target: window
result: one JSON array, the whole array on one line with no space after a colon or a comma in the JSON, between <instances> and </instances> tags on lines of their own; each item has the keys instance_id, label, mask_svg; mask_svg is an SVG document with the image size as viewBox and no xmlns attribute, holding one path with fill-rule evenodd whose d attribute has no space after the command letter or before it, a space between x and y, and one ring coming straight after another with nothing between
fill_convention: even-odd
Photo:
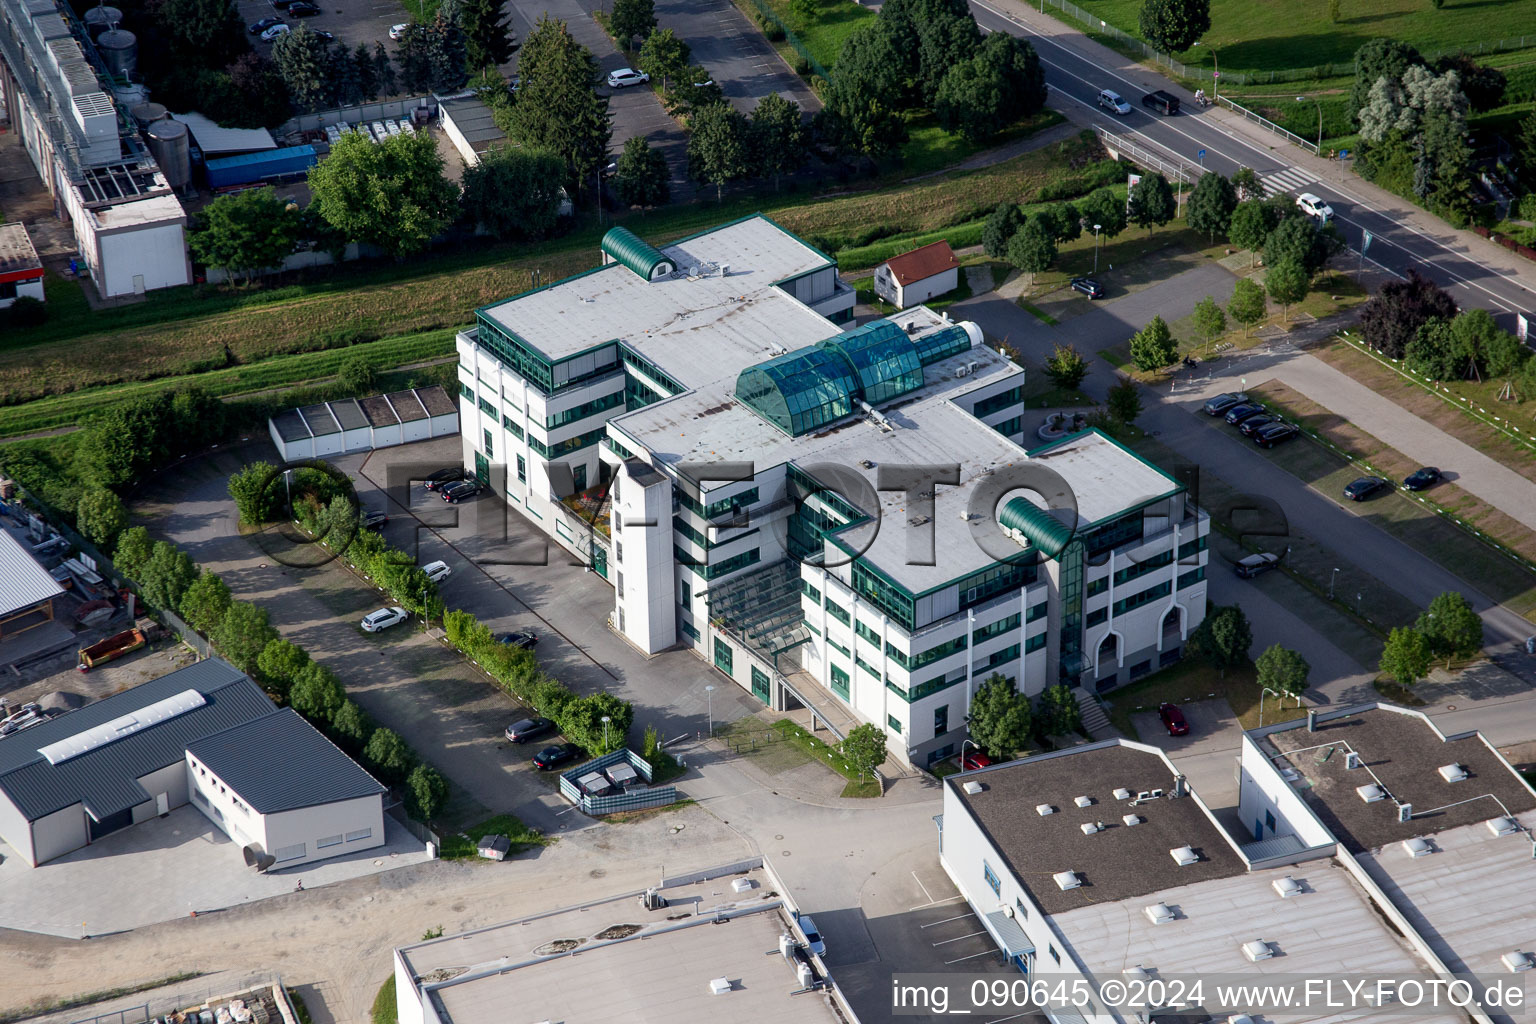
<instances>
[{"instance_id":1,"label":"window","mask_svg":"<svg viewBox=\"0 0 1536 1024\"><path fill-rule=\"evenodd\" d=\"M691 584L687 578L680 579L680 603L683 607L691 610L692 599Z\"/></svg>"},{"instance_id":2,"label":"window","mask_svg":"<svg viewBox=\"0 0 1536 1024\"><path fill-rule=\"evenodd\" d=\"M1087 614L1084 621L1086 627L1092 627L1104 623L1108 617L1108 607L1102 607Z\"/></svg>"},{"instance_id":3,"label":"window","mask_svg":"<svg viewBox=\"0 0 1536 1024\"><path fill-rule=\"evenodd\" d=\"M519 455L516 458L517 479L521 482L526 483L526 463L523 456Z\"/></svg>"},{"instance_id":4,"label":"window","mask_svg":"<svg viewBox=\"0 0 1536 1024\"><path fill-rule=\"evenodd\" d=\"M1178 585L1182 589L1204 579L1205 577L1205 567L1201 566L1180 575L1178 579Z\"/></svg>"},{"instance_id":5,"label":"window","mask_svg":"<svg viewBox=\"0 0 1536 1024\"><path fill-rule=\"evenodd\" d=\"M1103 594L1108 590L1109 581L1109 577L1105 576L1088 582L1085 588L1085 598L1091 598Z\"/></svg>"},{"instance_id":6,"label":"window","mask_svg":"<svg viewBox=\"0 0 1536 1024\"><path fill-rule=\"evenodd\" d=\"M963 635L912 656L910 667L915 670L930 663L958 652L965 649L967 645L967 638Z\"/></svg>"},{"instance_id":7,"label":"window","mask_svg":"<svg viewBox=\"0 0 1536 1024\"><path fill-rule=\"evenodd\" d=\"M1151 659L1146 659L1132 666L1130 670L1130 679L1134 680L1151 673Z\"/></svg>"},{"instance_id":8,"label":"window","mask_svg":"<svg viewBox=\"0 0 1536 1024\"><path fill-rule=\"evenodd\" d=\"M756 563L760 560L760 549L754 548L726 559L718 563L704 567L703 575L708 579L713 579L747 567Z\"/></svg>"},{"instance_id":9,"label":"window","mask_svg":"<svg viewBox=\"0 0 1536 1024\"><path fill-rule=\"evenodd\" d=\"M1195 540L1182 544L1179 549L1179 558L1184 558L1202 551L1206 550L1208 546L1208 536L1201 536Z\"/></svg>"},{"instance_id":10,"label":"window","mask_svg":"<svg viewBox=\"0 0 1536 1024\"><path fill-rule=\"evenodd\" d=\"M956 581L959 592L959 611L986 602L998 594L1010 590L1015 590L1034 582L1038 573L1038 566L1033 561L1026 563L995 564L987 569Z\"/></svg>"},{"instance_id":11,"label":"window","mask_svg":"<svg viewBox=\"0 0 1536 1024\"><path fill-rule=\"evenodd\" d=\"M1172 585L1168 580L1164 582L1119 601L1114 602L1113 613L1119 615L1167 596L1171 593Z\"/></svg>"},{"instance_id":12,"label":"window","mask_svg":"<svg viewBox=\"0 0 1536 1024\"><path fill-rule=\"evenodd\" d=\"M344 838L342 834L337 834L332 836L321 838L316 841L317 848L327 848L340 845L344 842Z\"/></svg>"},{"instance_id":13,"label":"window","mask_svg":"<svg viewBox=\"0 0 1536 1024\"><path fill-rule=\"evenodd\" d=\"M721 638L716 637L714 641L714 665L728 675L733 673L733 648Z\"/></svg>"},{"instance_id":14,"label":"window","mask_svg":"<svg viewBox=\"0 0 1536 1024\"><path fill-rule=\"evenodd\" d=\"M1048 633L1041 633L1029 638L1026 642L1024 649L1026 654L1034 652L1044 648L1047 643Z\"/></svg>"},{"instance_id":15,"label":"window","mask_svg":"<svg viewBox=\"0 0 1536 1024\"><path fill-rule=\"evenodd\" d=\"M1085 539L1085 556L1089 558L1099 555L1121 545L1141 538L1143 534L1143 514L1140 510L1089 532Z\"/></svg>"},{"instance_id":16,"label":"window","mask_svg":"<svg viewBox=\"0 0 1536 1024\"><path fill-rule=\"evenodd\" d=\"M300 859L307 855L307 844L301 843L295 845L278 848L273 851L274 861L278 863Z\"/></svg>"},{"instance_id":17,"label":"window","mask_svg":"<svg viewBox=\"0 0 1536 1024\"><path fill-rule=\"evenodd\" d=\"M868 625L864 621L860 620L855 623L855 631L857 635L874 645L878 650L881 645L880 637L877 631Z\"/></svg>"},{"instance_id":18,"label":"window","mask_svg":"<svg viewBox=\"0 0 1536 1024\"><path fill-rule=\"evenodd\" d=\"M553 429L578 420L606 411L622 404L624 400L624 392L618 391L586 402L564 411L546 416L545 423L546 429Z\"/></svg>"},{"instance_id":19,"label":"window","mask_svg":"<svg viewBox=\"0 0 1536 1024\"><path fill-rule=\"evenodd\" d=\"M851 577L853 589L861 596L890 616L908 630L914 629L915 619L915 599L905 589L883 577L878 571L859 560L853 563ZM827 492L823 492L821 497L826 497Z\"/></svg>"},{"instance_id":20,"label":"window","mask_svg":"<svg viewBox=\"0 0 1536 1024\"><path fill-rule=\"evenodd\" d=\"M826 642L828 646L842 654L846 657L851 657L851 650L828 637Z\"/></svg>"},{"instance_id":21,"label":"window","mask_svg":"<svg viewBox=\"0 0 1536 1024\"><path fill-rule=\"evenodd\" d=\"M983 859L983 868L984 878L987 884L995 894L1000 896L1000 880L987 861Z\"/></svg>"},{"instance_id":22,"label":"window","mask_svg":"<svg viewBox=\"0 0 1536 1024\"><path fill-rule=\"evenodd\" d=\"M972 635L972 642L978 644L1016 628L1020 621L1020 616L1016 613L974 631Z\"/></svg>"},{"instance_id":23,"label":"window","mask_svg":"<svg viewBox=\"0 0 1536 1024\"><path fill-rule=\"evenodd\" d=\"M1159 657L1159 667L1166 667L1180 660L1181 656L1181 649L1176 647L1162 652Z\"/></svg>"},{"instance_id":24,"label":"window","mask_svg":"<svg viewBox=\"0 0 1536 1024\"><path fill-rule=\"evenodd\" d=\"M194 800L199 804L205 807L209 805L206 795L200 789L193 787L191 792Z\"/></svg>"},{"instance_id":25,"label":"window","mask_svg":"<svg viewBox=\"0 0 1536 1024\"><path fill-rule=\"evenodd\" d=\"M946 674L927 681L913 688L910 692L909 699L914 701L919 700L961 682L964 678L963 670L954 680L949 679Z\"/></svg>"},{"instance_id":26,"label":"window","mask_svg":"<svg viewBox=\"0 0 1536 1024\"><path fill-rule=\"evenodd\" d=\"M973 409L973 414L980 419L1019 403L1022 397L1022 386L1016 386L1010 389L993 396L978 401Z\"/></svg>"},{"instance_id":27,"label":"window","mask_svg":"<svg viewBox=\"0 0 1536 1024\"><path fill-rule=\"evenodd\" d=\"M849 699L850 678L846 671L836 664L830 664L830 682L832 691L845 700Z\"/></svg>"},{"instance_id":28,"label":"window","mask_svg":"<svg viewBox=\"0 0 1536 1024\"><path fill-rule=\"evenodd\" d=\"M560 520L556 520L556 527L557 535L563 539L574 543L574 537L570 529L566 526L564 522Z\"/></svg>"},{"instance_id":29,"label":"window","mask_svg":"<svg viewBox=\"0 0 1536 1024\"><path fill-rule=\"evenodd\" d=\"M0 299L14 299L18 297L19 291L18 283L13 281L0 282Z\"/></svg>"},{"instance_id":30,"label":"window","mask_svg":"<svg viewBox=\"0 0 1536 1024\"><path fill-rule=\"evenodd\" d=\"M882 677L880 671L863 660L862 657L855 656L855 660L858 667L862 669L879 680Z\"/></svg>"},{"instance_id":31,"label":"window","mask_svg":"<svg viewBox=\"0 0 1536 1024\"><path fill-rule=\"evenodd\" d=\"M841 606L834 602L829 597L824 601L824 606L829 614L838 621L845 625L849 625L851 620L848 611Z\"/></svg>"},{"instance_id":32,"label":"window","mask_svg":"<svg viewBox=\"0 0 1536 1024\"><path fill-rule=\"evenodd\" d=\"M1016 898L1016 914L1019 919L1028 920L1029 916L1029 912L1027 907L1022 901L1022 899Z\"/></svg>"},{"instance_id":33,"label":"window","mask_svg":"<svg viewBox=\"0 0 1536 1024\"><path fill-rule=\"evenodd\" d=\"M695 642L700 639L700 634L697 628L685 621L681 623L681 630Z\"/></svg>"},{"instance_id":34,"label":"window","mask_svg":"<svg viewBox=\"0 0 1536 1024\"><path fill-rule=\"evenodd\" d=\"M475 401L475 395L473 391L468 385L461 381L460 384L460 389L461 397L467 398L471 401Z\"/></svg>"},{"instance_id":35,"label":"window","mask_svg":"<svg viewBox=\"0 0 1536 1024\"><path fill-rule=\"evenodd\" d=\"M1265 817L1266 826L1270 832L1274 832L1276 829L1276 820L1272 811L1270 810L1266 810Z\"/></svg>"},{"instance_id":36,"label":"window","mask_svg":"<svg viewBox=\"0 0 1536 1024\"><path fill-rule=\"evenodd\" d=\"M494 458L494 440L490 429L483 430L483 450L488 460Z\"/></svg>"},{"instance_id":37,"label":"window","mask_svg":"<svg viewBox=\"0 0 1536 1024\"><path fill-rule=\"evenodd\" d=\"M681 516L673 516L674 529L689 541L707 550L710 546L708 539L703 533L694 528Z\"/></svg>"},{"instance_id":38,"label":"window","mask_svg":"<svg viewBox=\"0 0 1536 1024\"><path fill-rule=\"evenodd\" d=\"M1048 602L1041 602L1029 607L1025 622L1033 622L1046 617L1048 613Z\"/></svg>"},{"instance_id":39,"label":"window","mask_svg":"<svg viewBox=\"0 0 1536 1024\"><path fill-rule=\"evenodd\" d=\"M1023 419L1019 416L1014 416L995 424L994 429L1005 436L1011 437L1021 432L1023 427Z\"/></svg>"},{"instance_id":40,"label":"window","mask_svg":"<svg viewBox=\"0 0 1536 1024\"><path fill-rule=\"evenodd\" d=\"M902 733L902 723L893 715L888 714L888 725L890 729L898 735Z\"/></svg>"},{"instance_id":41,"label":"window","mask_svg":"<svg viewBox=\"0 0 1536 1024\"><path fill-rule=\"evenodd\" d=\"M754 696L766 704L770 702L771 692L769 676L754 664L751 668L751 690Z\"/></svg>"},{"instance_id":42,"label":"window","mask_svg":"<svg viewBox=\"0 0 1536 1024\"><path fill-rule=\"evenodd\" d=\"M495 405L483 396L478 399L478 403L480 410L494 418L498 415Z\"/></svg>"},{"instance_id":43,"label":"window","mask_svg":"<svg viewBox=\"0 0 1536 1024\"><path fill-rule=\"evenodd\" d=\"M1005 664L1018 658L1020 650L1020 644L1013 644L990 655L987 661L977 666L975 671L979 673L993 668L999 665Z\"/></svg>"},{"instance_id":44,"label":"window","mask_svg":"<svg viewBox=\"0 0 1536 1024\"><path fill-rule=\"evenodd\" d=\"M948 716L949 708L947 704L934 709L934 733L935 739L948 731Z\"/></svg>"},{"instance_id":45,"label":"window","mask_svg":"<svg viewBox=\"0 0 1536 1024\"><path fill-rule=\"evenodd\" d=\"M361 830L345 833L345 839L348 843L370 839L372 836L372 828L367 828Z\"/></svg>"},{"instance_id":46,"label":"window","mask_svg":"<svg viewBox=\"0 0 1536 1024\"><path fill-rule=\"evenodd\" d=\"M519 440L523 440L525 436L523 429L511 416L504 413L502 417L503 427L515 436Z\"/></svg>"},{"instance_id":47,"label":"window","mask_svg":"<svg viewBox=\"0 0 1536 1024\"><path fill-rule=\"evenodd\" d=\"M527 441L531 449L537 454L547 459L555 459L600 442L606 435L606 427L600 427L595 430L547 445L537 438L530 436Z\"/></svg>"},{"instance_id":48,"label":"window","mask_svg":"<svg viewBox=\"0 0 1536 1024\"><path fill-rule=\"evenodd\" d=\"M801 585L802 594L811 599L814 604L821 605L821 591L807 579L801 578Z\"/></svg>"},{"instance_id":49,"label":"window","mask_svg":"<svg viewBox=\"0 0 1536 1024\"><path fill-rule=\"evenodd\" d=\"M1048 951L1054 962L1059 966L1061 962L1061 958L1060 955L1053 945L1048 943Z\"/></svg>"},{"instance_id":50,"label":"window","mask_svg":"<svg viewBox=\"0 0 1536 1024\"><path fill-rule=\"evenodd\" d=\"M907 653L899 649L888 640L885 645L885 653L888 658L894 661L903 668L909 668L909 659Z\"/></svg>"},{"instance_id":51,"label":"window","mask_svg":"<svg viewBox=\"0 0 1536 1024\"><path fill-rule=\"evenodd\" d=\"M1117 586L1135 579L1161 568L1170 565L1173 561L1173 554L1171 550L1150 556L1138 563L1116 571L1114 581Z\"/></svg>"},{"instance_id":52,"label":"window","mask_svg":"<svg viewBox=\"0 0 1536 1024\"><path fill-rule=\"evenodd\" d=\"M753 487L726 498L719 499L706 506L684 490L678 489L675 494L679 504L705 519L714 519L738 509L743 509L759 501L759 488Z\"/></svg>"}]
</instances>

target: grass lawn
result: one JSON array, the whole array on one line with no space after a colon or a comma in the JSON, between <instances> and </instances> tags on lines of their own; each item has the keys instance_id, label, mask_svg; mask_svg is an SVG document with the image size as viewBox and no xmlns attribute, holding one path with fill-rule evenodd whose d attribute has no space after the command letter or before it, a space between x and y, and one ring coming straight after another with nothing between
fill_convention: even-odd
<instances>
[{"instance_id":1,"label":"grass lawn","mask_svg":"<svg viewBox=\"0 0 1536 1024\"><path fill-rule=\"evenodd\" d=\"M375 997L371 1009L371 1018L372 1024L398 1024L398 1010L395 980L392 975L384 981Z\"/></svg>"},{"instance_id":2,"label":"grass lawn","mask_svg":"<svg viewBox=\"0 0 1536 1024\"><path fill-rule=\"evenodd\" d=\"M812 0L813 12L811 17L803 18L793 10L789 0L766 0L767 5L795 35L810 53L812 58L829 71L833 68L847 38L859 29L874 22L878 16L877 12L862 6L852 0ZM756 13L750 0L745 0L740 6L751 17Z\"/></svg>"},{"instance_id":3,"label":"grass lawn","mask_svg":"<svg viewBox=\"0 0 1536 1024\"><path fill-rule=\"evenodd\" d=\"M465 859L477 857L476 845L480 839L487 835L499 834L508 836L511 841L510 856L527 849L547 845L552 841L538 831L527 826L517 818L509 814L502 814L487 819L458 833L444 835L442 848L438 855L443 859Z\"/></svg>"},{"instance_id":4,"label":"grass lawn","mask_svg":"<svg viewBox=\"0 0 1536 1024\"><path fill-rule=\"evenodd\" d=\"M1065 117L1048 108L1003 130L993 139L983 144L973 143L943 130L932 113L926 110L909 111L906 117L909 140L900 147L900 166L896 174L903 178L933 173L958 164L981 151L1014 142L1064 122Z\"/></svg>"},{"instance_id":5,"label":"grass lawn","mask_svg":"<svg viewBox=\"0 0 1536 1024\"><path fill-rule=\"evenodd\" d=\"M1254 729L1259 725L1261 697L1263 701L1263 719L1268 724L1305 717L1305 709L1297 707L1294 697L1282 701L1264 695L1256 680L1256 671L1252 663L1248 662L1227 671L1225 676L1202 658L1189 657L1138 682L1105 694L1110 721L1129 738L1140 739L1131 719L1132 712L1155 710L1163 702L1179 704L1208 699L1224 699L1244 729Z\"/></svg>"}]
</instances>

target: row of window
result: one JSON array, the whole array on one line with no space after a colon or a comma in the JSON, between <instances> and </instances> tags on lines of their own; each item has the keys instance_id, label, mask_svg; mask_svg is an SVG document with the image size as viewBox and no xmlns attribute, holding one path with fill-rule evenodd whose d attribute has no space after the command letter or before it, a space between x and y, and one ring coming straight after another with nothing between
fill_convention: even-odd
<instances>
[{"instance_id":1,"label":"row of window","mask_svg":"<svg viewBox=\"0 0 1536 1024\"><path fill-rule=\"evenodd\" d=\"M1020 614L1016 613L973 631L972 636L972 642L978 644L986 640L1000 635L1018 626L1020 621Z\"/></svg>"},{"instance_id":2,"label":"row of window","mask_svg":"<svg viewBox=\"0 0 1536 1024\"><path fill-rule=\"evenodd\" d=\"M851 619L848 611L840 605L832 601L830 597L825 600L824 605L827 612L836 620L845 625L850 625Z\"/></svg>"},{"instance_id":3,"label":"row of window","mask_svg":"<svg viewBox=\"0 0 1536 1024\"><path fill-rule=\"evenodd\" d=\"M858 636L869 642L879 649L881 644L881 639L879 633L863 621L860 620L855 623L855 631Z\"/></svg>"},{"instance_id":4,"label":"row of window","mask_svg":"<svg viewBox=\"0 0 1536 1024\"><path fill-rule=\"evenodd\" d=\"M1022 386L1016 386L996 395L979 400L973 408L973 414L980 419L1019 403L1022 399Z\"/></svg>"},{"instance_id":5,"label":"row of window","mask_svg":"<svg viewBox=\"0 0 1536 1024\"><path fill-rule=\"evenodd\" d=\"M1021 416L1014 416L1000 422L994 426L994 429L1001 434L1010 438L1020 433L1023 428L1023 420Z\"/></svg>"},{"instance_id":6,"label":"row of window","mask_svg":"<svg viewBox=\"0 0 1536 1024\"><path fill-rule=\"evenodd\" d=\"M503 427L515 436L520 441L524 439L525 435L522 426L509 415L504 413L502 417Z\"/></svg>"},{"instance_id":7,"label":"row of window","mask_svg":"<svg viewBox=\"0 0 1536 1024\"><path fill-rule=\"evenodd\" d=\"M674 545L674 552L677 563L689 569L707 580L711 580L754 564L760 561L760 548L754 548L710 565L697 564L697 557Z\"/></svg>"},{"instance_id":8,"label":"row of window","mask_svg":"<svg viewBox=\"0 0 1536 1024\"><path fill-rule=\"evenodd\" d=\"M717 500L706 506L681 488L676 488L674 493L679 504L705 519L712 519L730 512L735 508L745 508L759 501L759 489L754 487L729 497Z\"/></svg>"},{"instance_id":9,"label":"row of window","mask_svg":"<svg viewBox=\"0 0 1536 1024\"><path fill-rule=\"evenodd\" d=\"M1143 513L1138 511L1089 532L1084 539L1085 555L1090 558L1097 556L1123 544L1140 539L1144 533Z\"/></svg>"},{"instance_id":10,"label":"row of window","mask_svg":"<svg viewBox=\"0 0 1536 1024\"><path fill-rule=\"evenodd\" d=\"M592 431L572 437L563 441L548 445L536 438L529 436L528 441L529 447L537 454L547 459L557 459L570 453L598 443L606 436L606 427L600 427Z\"/></svg>"},{"instance_id":11,"label":"row of window","mask_svg":"<svg viewBox=\"0 0 1536 1024\"><path fill-rule=\"evenodd\" d=\"M565 411L546 416L545 425L546 429L553 429L624 404L624 392L617 391L583 403Z\"/></svg>"}]
</instances>

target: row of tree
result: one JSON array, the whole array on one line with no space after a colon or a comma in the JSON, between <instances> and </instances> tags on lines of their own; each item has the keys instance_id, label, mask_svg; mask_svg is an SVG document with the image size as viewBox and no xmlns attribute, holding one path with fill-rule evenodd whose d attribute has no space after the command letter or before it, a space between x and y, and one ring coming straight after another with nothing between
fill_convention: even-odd
<instances>
[{"instance_id":1,"label":"row of tree","mask_svg":"<svg viewBox=\"0 0 1536 1024\"><path fill-rule=\"evenodd\" d=\"M966 723L970 737L994 761L1010 760L1023 750L1043 746L1047 736L1070 736L1082 729L1080 710L1068 686L1061 684L1046 688L1040 695L1037 704L1017 689L1013 681L995 672L978 687L972 697Z\"/></svg>"},{"instance_id":2,"label":"row of tree","mask_svg":"<svg viewBox=\"0 0 1536 1024\"><path fill-rule=\"evenodd\" d=\"M1455 657L1470 657L1482 647L1483 623L1463 594L1448 590L1435 597L1413 626L1393 628L1385 643L1378 669L1402 687L1410 687L1427 676L1432 658L1445 657L1447 669Z\"/></svg>"},{"instance_id":3,"label":"row of tree","mask_svg":"<svg viewBox=\"0 0 1536 1024\"><path fill-rule=\"evenodd\" d=\"M1146 176L1129 190L1128 200L1122 201L1112 188L1099 188L1081 200L1041 206L1026 214L1018 204L1002 203L991 212L983 225L982 244L986 254L1009 262L1031 276L1047 270L1056 259L1059 244L1077 240L1086 232L1096 232L1107 240L1116 237L1130 222L1147 229L1168 223L1175 216L1176 204L1171 187L1161 173Z\"/></svg>"},{"instance_id":4,"label":"row of tree","mask_svg":"<svg viewBox=\"0 0 1536 1024\"><path fill-rule=\"evenodd\" d=\"M1459 311L1450 294L1411 269L1406 278L1387 280L1361 310L1360 329L1365 343L1389 358L1404 360L1411 370L1437 381L1514 375L1531 365L1530 350L1511 334L1499 328L1487 310L1476 309Z\"/></svg>"}]
</instances>

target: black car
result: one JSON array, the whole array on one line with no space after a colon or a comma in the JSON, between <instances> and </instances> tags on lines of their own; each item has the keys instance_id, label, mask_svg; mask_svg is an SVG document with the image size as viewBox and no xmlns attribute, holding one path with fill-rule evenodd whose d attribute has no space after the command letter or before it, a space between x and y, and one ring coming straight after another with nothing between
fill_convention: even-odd
<instances>
[{"instance_id":1,"label":"black car","mask_svg":"<svg viewBox=\"0 0 1536 1024\"><path fill-rule=\"evenodd\" d=\"M1215 416L1223 414L1234 406L1246 402L1248 397L1246 393L1238 392L1236 393L1224 393L1216 396L1206 402L1203 407L1203 411L1208 415Z\"/></svg>"},{"instance_id":2,"label":"black car","mask_svg":"<svg viewBox=\"0 0 1536 1024\"><path fill-rule=\"evenodd\" d=\"M1106 294L1104 289L1095 279L1080 277L1071 278L1070 284L1071 288L1084 294L1091 300L1101 298Z\"/></svg>"},{"instance_id":3,"label":"black car","mask_svg":"<svg viewBox=\"0 0 1536 1024\"><path fill-rule=\"evenodd\" d=\"M1243 403L1232 407L1226 412L1225 419L1228 424L1236 425L1241 423L1245 420L1264 413L1264 409L1261 405Z\"/></svg>"},{"instance_id":4,"label":"black car","mask_svg":"<svg viewBox=\"0 0 1536 1024\"><path fill-rule=\"evenodd\" d=\"M506 739L514 743L521 744L552 729L554 724L548 719L544 718L531 718L517 721L508 726L505 732Z\"/></svg>"},{"instance_id":5,"label":"black car","mask_svg":"<svg viewBox=\"0 0 1536 1024\"><path fill-rule=\"evenodd\" d=\"M481 489L480 482L473 480L462 480L448 486L442 490L442 498L449 503L457 503L477 495Z\"/></svg>"},{"instance_id":6,"label":"black car","mask_svg":"<svg viewBox=\"0 0 1536 1024\"><path fill-rule=\"evenodd\" d=\"M1239 431L1246 437L1253 437L1264 427L1276 421L1277 417L1268 413L1248 417L1238 424Z\"/></svg>"},{"instance_id":7,"label":"black car","mask_svg":"<svg viewBox=\"0 0 1536 1024\"><path fill-rule=\"evenodd\" d=\"M524 649L531 649L537 645L538 641L537 635L530 631L516 631L501 635L498 639L500 643Z\"/></svg>"},{"instance_id":8,"label":"black car","mask_svg":"<svg viewBox=\"0 0 1536 1024\"><path fill-rule=\"evenodd\" d=\"M1293 439L1300 434L1299 428L1294 424L1283 422L1275 422L1261 428L1253 438L1256 444L1261 448L1271 449L1277 445Z\"/></svg>"},{"instance_id":9,"label":"black car","mask_svg":"<svg viewBox=\"0 0 1536 1024\"><path fill-rule=\"evenodd\" d=\"M361 524L364 528L372 530L381 530L388 520L387 513L380 510L366 509L360 513Z\"/></svg>"},{"instance_id":10,"label":"black car","mask_svg":"<svg viewBox=\"0 0 1536 1024\"><path fill-rule=\"evenodd\" d=\"M284 23L282 18L273 16L268 16L249 26L249 34L257 35L276 25Z\"/></svg>"},{"instance_id":11,"label":"black car","mask_svg":"<svg viewBox=\"0 0 1536 1024\"><path fill-rule=\"evenodd\" d=\"M565 743L544 748L532 758L532 764L539 770L550 770L577 757L579 750L575 744Z\"/></svg>"},{"instance_id":12,"label":"black car","mask_svg":"<svg viewBox=\"0 0 1536 1024\"><path fill-rule=\"evenodd\" d=\"M1346 498L1355 501L1364 501L1381 491L1391 489L1392 485L1386 479L1376 476L1365 476L1352 482L1344 488L1343 493Z\"/></svg>"},{"instance_id":13,"label":"black car","mask_svg":"<svg viewBox=\"0 0 1536 1024\"><path fill-rule=\"evenodd\" d=\"M288 7L289 14L296 17L311 17L321 14L321 8L307 0L293 0Z\"/></svg>"},{"instance_id":14,"label":"black car","mask_svg":"<svg viewBox=\"0 0 1536 1024\"><path fill-rule=\"evenodd\" d=\"M1277 567L1280 561L1280 555L1268 552L1263 552L1249 555L1241 559L1234 564L1235 573L1241 578L1250 579Z\"/></svg>"},{"instance_id":15,"label":"black car","mask_svg":"<svg viewBox=\"0 0 1536 1024\"><path fill-rule=\"evenodd\" d=\"M1178 114L1180 107L1180 100L1176 97L1163 90L1157 90L1143 96L1141 104L1157 113L1167 116Z\"/></svg>"},{"instance_id":16,"label":"black car","mask_svg":"<svg viewBox=\"0 0 1536 1024\"><path fill-rule=\"evenodd\" d=\"M461 467L453 467L440 470L427 477L425 483L425 489L429 491L436 491L451 483L464 479L469 474Z\"/></svg>"},{"instance_id":17,"label":"black car","mask_svg":"<svg viewBox=\"0 0 1536 1024\"><path fill-rule=\"evenodd\" d=\"M1424 490L1438 482L1441 478L1441 471L1434 467L1424 467L1406 477L1403 485L1405 489L1412 491Z\"/></svg>"},{"instance_id":18,"label":"black car","mask_svg":"<svg viewBox=\"0 0 1536 1024\"><path fill-rule=\"evenodd\" d=\"M334 41L335 37L334 34L328 31L318 30L312 30L316 36L328 42Z\"/></svg>"}]
</instances>

